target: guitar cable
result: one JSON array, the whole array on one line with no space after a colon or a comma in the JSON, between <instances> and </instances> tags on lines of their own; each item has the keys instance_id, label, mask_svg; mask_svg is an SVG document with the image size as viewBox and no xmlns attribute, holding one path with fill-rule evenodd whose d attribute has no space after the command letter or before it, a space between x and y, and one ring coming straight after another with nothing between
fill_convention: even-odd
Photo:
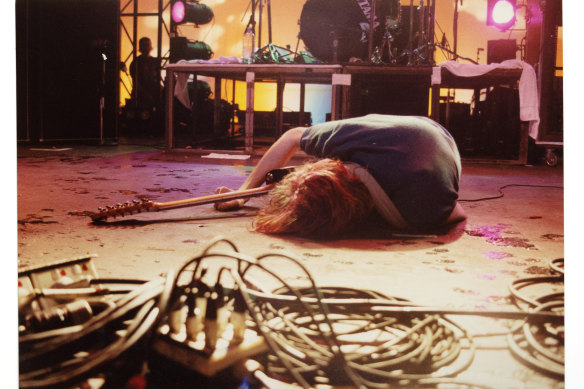
<instances>
[{"instance_id":1,"label":"guitar cable","mask_svg":"<svg viewBox=\"0 0 584 389\"><path fill-rule=\"evenodd\" d=\"M484 384L462 380L456 377L472 364L476 350L472 336L447 316L454 315L473 315L514 320L517 324L508 335L510 352L528 366L555 377L561 377L563 370L563 297L546 295L531 297L525 292L535 279L518 280L510 286L510 291L519 300L536 308L517 311L466 311L420 306L398 297L387 296L377 291L338 287L319 287L306 267L298 260L283 253L272 253L253 257L240 253L233 242L221 237L214 240L197 255L163 278L147 282L136 280L109 280L110 285L120 285L119 292L105 293L108 303L92 304L97 314L83 324L39 333L20 334L20 388L63 388L101 374L111 387L122 387L129 372L139 371L145 360L136 355L146 356L159 327L170 323L171 313L187 301L195 286L217 293L217 305L209 308L206 320L214 320L213 313L224 307L247 313L246 326L263 337L269 349L265 356L266 374L283 382L293 382L307 389L319 384L354 386L358 388L382 389L399 386L451 384L486 389ZM541 335L556 339L552 351L538 339ZM544 283L564 281L562 275L537 280ZM227 316L217 315L217 327L226 324ZM563 261L553 260L551 268L563 269ZM541 353L551 362L537 360ZM208 347L213 348L214 338L209 338ZM262 276L262 282L256 282L257 276ZM295 288L286 280L294 280ZM207 333L215 327L209 326Z\"/></svg>"}]
</instances>

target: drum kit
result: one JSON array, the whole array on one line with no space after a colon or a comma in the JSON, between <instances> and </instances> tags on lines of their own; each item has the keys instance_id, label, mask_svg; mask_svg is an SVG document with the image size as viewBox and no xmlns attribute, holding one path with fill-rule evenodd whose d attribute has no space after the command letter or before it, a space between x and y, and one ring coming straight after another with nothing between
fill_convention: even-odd
<instances>
[{"instance_id":1,"label":"drum kit","mask_svg":"<svg viewBox=\"0 0 584 389\"><path fill-rule=\"evenodd\" d=\"M403 66L418 65L434 65L434 55L434 28L435 0L418 0L415 6L411 0L409 5L401 5L400 0L307 0L303 6L299 22L300 28L298 39L303 41L308 52L299 53L273 45L271 41L271 26L269 26L270 36L270 43L256 52L255 62L298 62L353 63L387 64ZM252 0L251 5L253 11L257 4L261 4L262 0ZM255 27L254 12L252 12L249 22ZM267 19L271 25L271 16Z\"/></svg>"}]
</instances>

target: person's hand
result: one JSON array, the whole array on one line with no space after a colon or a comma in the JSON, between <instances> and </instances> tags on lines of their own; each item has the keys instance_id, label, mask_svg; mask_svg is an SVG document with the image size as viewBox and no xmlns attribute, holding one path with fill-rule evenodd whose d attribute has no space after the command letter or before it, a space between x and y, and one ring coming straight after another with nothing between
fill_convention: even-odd
<instances>
[{"instance_id":1,"label":"person's hand","mask_svg":"<svg viewBox=\"0 0 584 389\"><path fill-rule=\"evenodd\" d=\"M217 202L214 205L216 210L221 211L230 211L239 209L243 207L245 203L245 199L236 199L232 200ZM215 191L216 194L223 193L233 192L233 190L229 188L222 186L223 187L218 187Z\"/></svg>"}]
</instances>

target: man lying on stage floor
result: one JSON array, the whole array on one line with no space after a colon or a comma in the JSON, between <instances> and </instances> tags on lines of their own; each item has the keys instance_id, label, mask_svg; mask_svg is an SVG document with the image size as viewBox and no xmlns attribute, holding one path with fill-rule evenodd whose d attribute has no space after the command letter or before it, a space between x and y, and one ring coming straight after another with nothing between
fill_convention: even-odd
<instances>
[{"instance_id":1,"label":"man lying on stage floor","mask_svg":"<svg viewBox=\"0 0 584 389\"><path fill-rule=\"evenodd\" d=\"M239 189L247 189L261 186L268 171L283 167L299 148L309 155L322 159L299 166L281 180L270 193L272 197L267 207L259 212L252 227L257 231L272 234L288 234L316 238L330 238L348 232L361 225L375 210L388 222L390 229L413 232L425 232L466 219L464 211L457 201L461 168L460 156L454 139L442 126L426 117L371 114L366 116L322 123L308 127L299 127L288 130L271 146ZM224 211L243 207L246 200L238 199L215 204L216 209ZM219 187L215 193L229 192L229 188Z\"/></svg>"}]
</instances>

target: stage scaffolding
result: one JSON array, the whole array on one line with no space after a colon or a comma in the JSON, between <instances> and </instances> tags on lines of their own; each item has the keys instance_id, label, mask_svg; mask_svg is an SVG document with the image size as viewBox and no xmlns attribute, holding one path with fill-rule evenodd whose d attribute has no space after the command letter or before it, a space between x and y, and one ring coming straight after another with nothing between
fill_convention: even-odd
<instances>
[{"instance_id":1,"label":"stage scaffolding","mask_svg":"<svg viewBox=\"0 0 584 389\"><path fill-rule=\"evenodd\" d=\"M121 68L120 75L120 102L123 106L125 96L129 97L132 89L131 83L131 79L128 72L131 63L138 55L138 41L143 36L148 36L152 41L154 50L156 48L156 58L160 61L162 72L168 62L169 56L169 44L172 28L170 17L170 1L160 0L120 0L120 64ZM145 29L146 23L148 18L157 18L156 29L154 36L145 33L141 33L140 30Z\"/></svg>"}]
</instances>

